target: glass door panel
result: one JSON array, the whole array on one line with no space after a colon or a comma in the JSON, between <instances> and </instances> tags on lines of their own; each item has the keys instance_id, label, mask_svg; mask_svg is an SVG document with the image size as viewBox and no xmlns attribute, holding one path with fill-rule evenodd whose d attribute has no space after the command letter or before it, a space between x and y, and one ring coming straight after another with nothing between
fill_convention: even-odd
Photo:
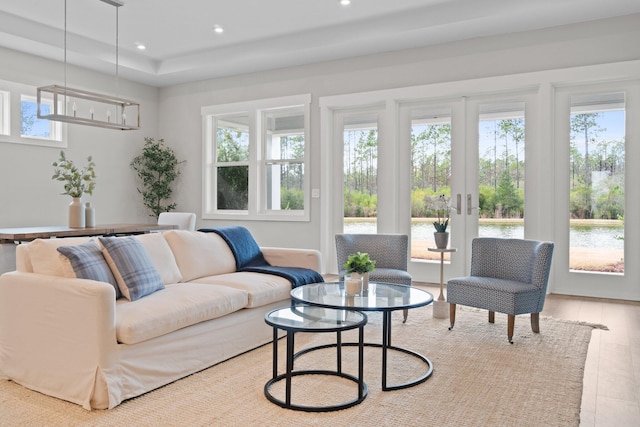
<instances>
[{"instance_id":1,"label":"glass door panel","mask_svg":"<svg viewBox=\"0 0 640 427\"><path fill-rule=\"evenodd\" d=\"M600 272L624 274L624 257L625 157L625 101L623 93L577 95L571 96L569 154L569 266L571 271Z\"/></svg>"},{"instance_id":2,"label":"glass door panel","mask_svg":"<svg viewBox=\"0 0 640 427\"><path fill-rule=\"evenodd\" d=\"M513 102L511 103L488 103L479 105L478 142L478 205L477 210L478 218L478 235L482 237L524 238L525 141L525 102Z\"/></svg>"},{"instance_id":3,"label":"glass door panel","mask_svg":"<svg viewBox=\"0 0 640 427\"><path fill-rule=\"evenodd\" d=\"M361 234L377 234L378 150L378 119L376 113L360 113L362 114L345 115L343 122L343 175L344 179L343 196L343 227L344 233Z\"/></svg>"},{"instance_id":4,"label":"glass door panel","mask_svg":"<svg viewBox=\"0 0 640 427\"><path fill-rule=\"evenodd\" d=\"M422 110L412 110L411 127L411 237L410 248L412 261L435 261L440 262L440 253L428 251L428 247L435 247L434 234L434 221L450 221L450 179L452 167L451 156L451 108ZM445 252L444 257L446 262L450 262L451 254ZM451 232L451 228L447 227L447 231Z\"/></svg>"}]
</instances>

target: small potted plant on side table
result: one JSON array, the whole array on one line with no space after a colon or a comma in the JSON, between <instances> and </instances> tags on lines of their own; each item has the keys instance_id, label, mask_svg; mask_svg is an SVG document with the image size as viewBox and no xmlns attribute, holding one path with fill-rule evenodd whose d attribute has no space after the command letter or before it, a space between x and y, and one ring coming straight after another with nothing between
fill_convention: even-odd
<instances>
[{"instance_id":1,"label":"small potted plant on side table","mask_svg":"<svg viewBox=\"0 0 640 427\"><path fill-rule=\"evenodd\" d=\"M450 215L450 211L449 200L445 194L441 194L437 198L428 196L425 198L426 206L431 209L435 210L437 216L437 220L433 222L434 228L435 228L434 237L436 247L440 249L445 249L448 245L449 233L446 231L449 223Z\"/></svg>"},{"instance_id":2,"label":"small potted plant on side table","mask_svg":"<svg viewBox=\"0 0 640 427\"><path fill-rule=\"evenodd\" d=\"M443 292L444 282L444 252L451 253L457 250L454 248L448 248L449 232L446 231L449 223L450 215L450 210L449 199L445 194L441 194L436 197L425 197L426 206L436 212L437 218L433 223L435 229L434 236L436 247L427 250L440 253L440 292L438 298L433 301L433 318L447 318L449 309Z\"/></svg>"},{"instance_id":3,"label":"small potted plant on side table","mask_svg":"<svg viewBox=\"0 0 640 427\"><path fill-rule=\"evenodd\" d=\"M352 279L356 279L362 282L362 288L364 292L368 289L369 273L375 269L376 262L370 259L369 253L366 253L357 252L349 255L343 266L346 270L346 274L349 274ZM345 277L345 284L347 279Z\"/></svg>"}]
</instances>

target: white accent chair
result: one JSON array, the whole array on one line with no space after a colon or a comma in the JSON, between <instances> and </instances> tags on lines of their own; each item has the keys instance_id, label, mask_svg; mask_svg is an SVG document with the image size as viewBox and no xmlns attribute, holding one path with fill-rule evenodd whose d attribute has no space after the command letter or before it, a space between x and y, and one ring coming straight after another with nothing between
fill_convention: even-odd
<instances>
[{"instance_id":1,"label":"white accent chair","mask_svg":"<svg viewBox=\"0 0 640 427\"><path fill-rule=\"evenodd\" d=\"M158 225L174 225L178 226L178 229L185 230L194 231L196 222L196 214L188 212L161 212L158 218Z\"/></svg>"}]
</instances>

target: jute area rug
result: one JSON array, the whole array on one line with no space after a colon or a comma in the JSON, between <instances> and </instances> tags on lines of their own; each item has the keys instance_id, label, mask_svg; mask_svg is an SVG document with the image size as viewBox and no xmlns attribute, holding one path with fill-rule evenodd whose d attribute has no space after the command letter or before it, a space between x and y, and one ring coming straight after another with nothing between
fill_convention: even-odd
<instances>
[{"instance_id":1,"label":"jute area rug","mask_svg":"<svg viewBox=\"0 0 640 427\"><path fill-rule=\"evenodd\" d=\"M79 406L31 391L10 381L0 381L0 426L307 426L344 425L367 426L578 426L579 421L583 374L588 345L593 326L545 318L540 319L541 334L532 334L527 316L517 317L513 346L506 339L506 316L496 314L496 324L488 324L486 313L463 307L459 309L455 329L448 331L448 319L432 319L432 310L429 306L411 310L406 324L402 324L400 311L393 315L393 344L418 351L434 363L434 374L426 382L411 388L386 392L381 391L381 357L379 348L365 348L365 380L370 391L364 402L351 408L334 412L310 413L284 409L268 401L262 390L272 371L272 348L269 344L134 399L127 400L112 410L86 411ZM293 403L323 405L354 399L357 387L351 382L335 377L313 375L294 377L292 396ZM389 385L403 382L424 372L425 366L400 352L392 352L389 361ZM335 348L307 353L296 361L295 368L335 368ZM336 334L296 334L296 349L333 340ZM370 313L365 336L369 342L380 342L380 313ZM347 347L343 353L343 370L355 374L356 348ZM274 395L284 397L282 381L272 387ZM284 340L279 340L280 358L284 359ZM281 373L285 365L281 359Z\"/></svg>"}]
</instances>

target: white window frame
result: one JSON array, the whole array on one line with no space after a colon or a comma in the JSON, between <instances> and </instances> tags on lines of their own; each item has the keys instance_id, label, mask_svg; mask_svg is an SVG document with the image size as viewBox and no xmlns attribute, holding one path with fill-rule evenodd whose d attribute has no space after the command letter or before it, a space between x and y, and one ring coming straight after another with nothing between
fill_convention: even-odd
<instances>
[{"instance_id":1,"label":"white window frame","mask_svg":"<svg viewBox=\"0 0 640 427\"><path fill-rule=\"evenodd\" d=\"M203 153L202 177L203 181L202 214L203 219L292 221L310 221L310 149L309 132L311 94L303 94L284 97L257 100L235 103L206 106L201 109L203 132ZM267 183L266 176L268 164L273 163L274 159L267 160L265 134L263 123L263 113L273 110L293 108L291 107L302 107L304 112L304 159L294 161L286 160L287 163L299 163L303 164L304 178L303 188L304 194L304 210L285 210L267 209ZM216 139L216 121L218 117L222 118L239 114L246 114L248 118L249 136L249 161L248 206L247 210L218 210L217 206Z\"/></svg>"},{"instance_id":2,"label":"white window frame","mask_svg":"<svg viewBox=\"0 0 640 427\"><path fill-rule=\"evenodd\" d=\"M0 136L10 136L10 92L6 90L0 90Z\"/></svg>"},{"instance_id":3,"label":"white window frame","mask_svg":"<svg viewBox=\"0 0 640 427\"><path fill-rule=\"evenodd\" d=\"M66 124L59 122L51 122L50 133L50 138L22 135L22 119L21 108L23 99L32 100L36 103L36 87L8 81L0 80L0 143L9 143L27 145L32 145L57 148L67 148L67 128Z\"/></svg>"}]
</instances>

